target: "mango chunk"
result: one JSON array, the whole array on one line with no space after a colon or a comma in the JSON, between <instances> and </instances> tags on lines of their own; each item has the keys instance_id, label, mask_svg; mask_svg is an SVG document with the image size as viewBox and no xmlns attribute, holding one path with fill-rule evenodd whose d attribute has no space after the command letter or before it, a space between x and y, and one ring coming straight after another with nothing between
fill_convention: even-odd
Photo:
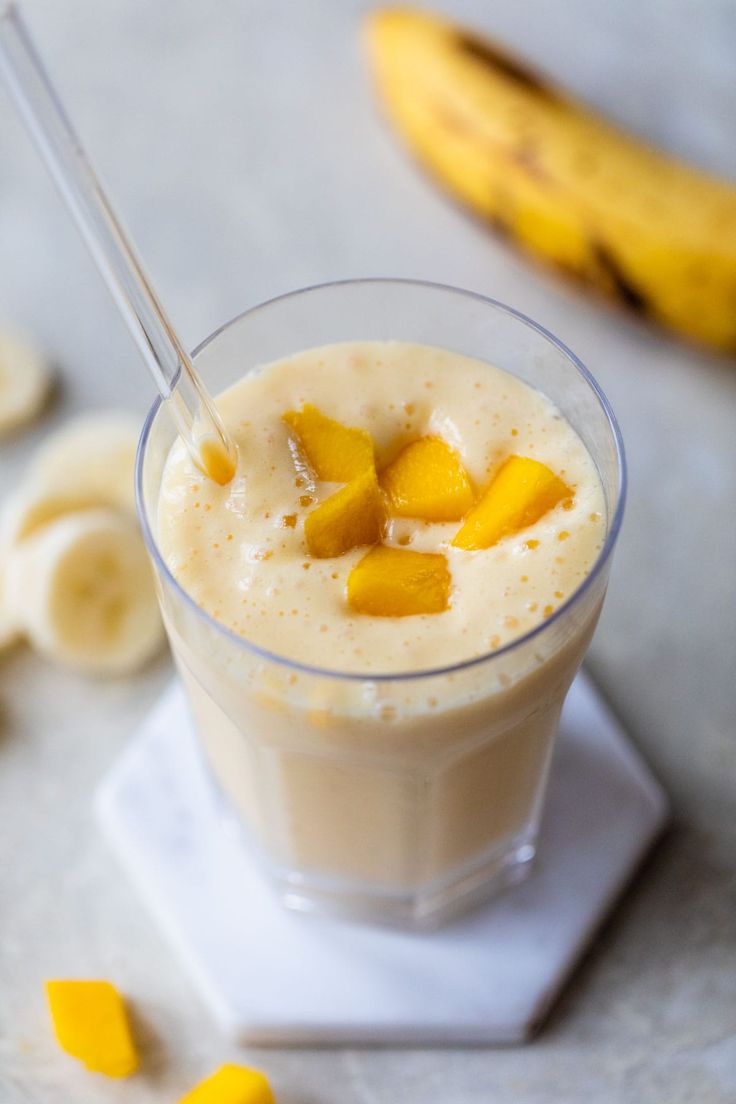
<instances>
[{"instance_id":1,"label":"mango chunk","mask_svg":"<svg viewBox=\"0 0 736 1104\"><path fill-rule=\"evenodd\" d=\"M225 1064L214 1073L197 1085L180 1100L179 1104L275 1104L275 1099L266 1076L259 1071L234 1064Z\"/></svg>"},{"instance_id":2,"label":"mango chunk","mask_svg":"<svg viewBox=\"0 0 736 1104\"><path fill-rule=\"evenodd\" d=\"M83 1062L87 1069L115 1078L127 1077L137 1069L139 1060L130 1029L122 996L110 982L93 980L51 980L46 982L46 992L56 1038L64 1051Z\"/></svg>"},{"instance_id":3,"label":"mango chunk","mask_svg":"<svg viewBox=\"0 0 736 1104\"><path fill-rule=\"evenodd\" d=\"M397 516L417 518L433 522L447 522L461 519L473 504L474 496L470 479L457 454L443 439L437 436L425 436L406 445L380 476L380 483L388 499L390 513Z\"/></svg>"},{"instance_id":4,"label":"mango chunk","mask_svg":"<svg viewBox=\"0 0 736 1104\"><path fill-rule=\"evenodd\" d=\"M303 452L317 479L330 482L346 483L352 480L374 465L374 448L370 434L360 429L347 427L325 415L312 404L305 404L301 411L288 411L283 416L283 420L295 434Z\"/></svg>"},{"instance_id":5,"label":"mango chunk","mask_svg":"<svg viewBox=\"0 0 736 1104\"><path fill-rule=\"evenodd\" d=\"M544 464L531 458L512 455L502 465L479 500L466 516L464 523L451 543L455 546L467 550L486 549L496 544L503 538L514 534L533 524L560 502L572 496L573 491Z\"/></svg>"},{"instance_id":6,"label":"mango chunk","mask_svg":"<svg viewBox=\"0 0 736 1104\"><path fill-rule=\"evenodd\" d=\"M385 509L373 466L324 501L306 516L304 527L305 536L310 554L318 558L327 558L339 556L356 546L374 544L381 539Z\"/></svg>"},{"instance_id":7,"label":"mango chunk","mask_svg":"<svg viewBox=\"0 0 736 1104\"><path fill-rule=\"evenodd\" d=\"M351 571L347 583L348 604L356 612L375 616L394 617L438 613L448 609L451 578L445 555L424 553L384 546L378 546L370 551Z\"/></svg>"}]
</instances>

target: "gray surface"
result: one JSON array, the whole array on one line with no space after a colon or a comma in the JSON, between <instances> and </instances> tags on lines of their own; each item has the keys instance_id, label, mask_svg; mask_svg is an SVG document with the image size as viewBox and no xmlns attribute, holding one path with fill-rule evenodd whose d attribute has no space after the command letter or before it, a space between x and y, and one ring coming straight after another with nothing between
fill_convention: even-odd
<instances>
[{"instance_id":1,"label":"gray surface","mask_svg":"<svg viewBox=\"0 0 736 1104\"><path fill-rule=\"evenodd\" d=\"M270 1072L281 1104L460 1104L646 1102L722 1104L736 1100L736 737L734 733L735 365L673 343L591 303L510 255L428 185L377 121L355 43L356 0L195 3L191 0L34 0L29 15L91 151L110 182L180 328L191 345L244 306L297 285L351 274L413 275L468 286L508 301L547 324L589 362L620 414L631 462L632 494L608 602L593 650L594 671L675 798L678 822L603 935L539 1040L531 1048L494 1051L384 1051L236 1052L216 1036L181 971L94 830L90 791L169 675L165 661L136 681L98 684L61 674L21 651L0 666L0 1098L2 1104L173 1100L211 1067L228 1058L258 1062ZM710 167L736 175L736 14L730 0L570 0L562 6L539 0L461 0L447 7L515 44L623 122ZM0 481L10 483L36 439L68 412L84 406L122 404L143 412L151 389L92 267L6 102L0 98L0 312L38 333L62 368L64 389L54 410L33 433L0 449ZM145 1072L129 1084L101 1083L58 1053L49 1035L40 979L64 974L114 976L135 1000L145 1044Z\"/></svg>"}]
</instances>

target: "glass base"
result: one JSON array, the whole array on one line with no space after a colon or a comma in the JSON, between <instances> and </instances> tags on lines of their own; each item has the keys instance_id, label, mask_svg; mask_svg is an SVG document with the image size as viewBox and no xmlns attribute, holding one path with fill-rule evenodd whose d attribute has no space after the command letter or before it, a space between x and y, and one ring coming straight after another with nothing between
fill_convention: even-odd
<instances>
[{"instance_id":1,"label":"glass base","mask_svg":"<svg viewBox=\"0 0 736 1104\"><path fill-rule=\"evenodd\" d=\"M383 925L414 930L431 930L440 927L456 916L483 903L504 889L521 881L531 872L536 853L536 833L528 832L511 843L507 842L445 878L418 889L405 892L357 889L342 882L316 878L295 871L280 871L272 874L277 894L283 905L294 911L348 921Z\"/></svg>"}]
</instances>

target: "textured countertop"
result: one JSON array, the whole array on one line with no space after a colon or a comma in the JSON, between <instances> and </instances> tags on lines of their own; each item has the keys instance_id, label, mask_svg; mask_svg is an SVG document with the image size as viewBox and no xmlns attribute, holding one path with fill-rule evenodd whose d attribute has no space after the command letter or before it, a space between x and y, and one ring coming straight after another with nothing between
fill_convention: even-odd
<instances>
[{"instance_id":1,"label":"textured countertop","mask_svg":"<svg viewBox=\"0 0 736 1104\"><path fill-rule=\"evenodd\" d=\"M736 364L680 345L583 298L508 252L431 187L377 119L357 42L358 0L221 0L217 5L181 0L28 0L28 16L90 151L108 181L184 337L192 345L243 308L294 286L354 275L413 276L466 286L506 301L547 325L581 355L601 381L621 419L631 465L631 496L606 609L592 649L592 669L675 801L676 821L589 954L540 1038L528 1049L238 1051L216 1035L176 961L98 834L91 812L91 791L171 674L166 658L136 680L98 683L60 673L21 649L0 663L0 1101L4 1104L172 1103L197 1079L226 1059L257 1063L270 1073L280 1104L516 1104L640 1102L723 1104L736 1100L736 777L734 574L736 559ZM736 176L736 9L726 0L569 0L562 6L539 0L444 0L442 7L500 36L625 124L710 168ZM37 439L72 410L113 405L144 413L152 389L86 253L4 97L0 96L0 314L38 334L59 366L62 384L56 405L32 432L0 447L0 485L9 487ZM128 1083L102 1083L59 1053L50 1037L41 979L61 975L114 976L134 998L146 1071Z\"/></svg>"}]
</instances>

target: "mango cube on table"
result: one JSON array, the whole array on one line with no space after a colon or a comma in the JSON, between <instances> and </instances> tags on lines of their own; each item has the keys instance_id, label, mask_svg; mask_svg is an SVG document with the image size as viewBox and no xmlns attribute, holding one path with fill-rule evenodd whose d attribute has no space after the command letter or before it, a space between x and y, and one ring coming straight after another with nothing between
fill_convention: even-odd
<instances>
[{"instance_id":1,"label":"mango cube on table","mask_svg":"<svg viewBox=\"0 0 736 1104\"><path fill-rule=\"evenodd\" d=\"M62 1049L82 1062L90 1070L115 1078L127 1077L137 1069L139 1062L129 1025L123 997L110 982L93 980L54 980L46 982L46 991L56 1037Z\"/></svg>"},{"instance_id":2,"label":"mango cube on table","mask_svg":"<svg viewBox=\"0 0 736 1104\"><path fill-rule=\"evenodd\" d=\"M305 537L310 554L317 558L327 558L339 556L356 546L374 544L380 540L384 521L384 504L372 464L366 471L324 501L307 515L304 525Z\"/></svg>"},{"instance_id":3,"label":"mango cube on table","mask_svg":"<svg viewBox=\"0 0 736 1104\"><path fill-rule=\"evenodd\" d=\"M318 408L311 404L305 404L301 411L288 411L283 416L283 420L297 437L301 449L318 480L341 483L349 482L374 466L374 447L370 434L360 429L345 426L323 414Z\"/></svg>"},{"instance_id":4,"label":"mango cube on table","mask_svg":"<svg viewBox=\"0 0 736 1104\"><path fill-rule=\"evenodd\" d=\"M515 534L533 524L559 503L572 497L573 491L546 465L531 458L512 455L504 462L479 500L467 515L462 526L452 542L454 546L471 551L490 548L504 538Z\"/></svg>"},{"instance_id":5,"label":"mango cube on table","mask_svg":"<svg viewBox=\"0 0 736 1104\"><path fill-rule=\"evenodd\" d=\"M355 612L376 616L395 617L442 612L448 608L451 579L445 556L441 554L423 553L379 545L370 551L351 571L347 583L348 604Z\"/></svg>"},{"instance_id":6,"label":"mango cube on table","mask_svg":"<svg viewBox=\"0 0 736 1104\"><path fill-rule=\"evenodd\" d=\"M406 445L380 475L380 482L388 500L391 515L416 518L432 522L446 522L461 519L473 504L474 497L470 478L456 452L439 436L425 436Z\"/></svg>"},{"instance_id":7,"label":"mango cube on table","mask_svg":"<svg viewBox=\"0 0 736 1104\"><path fill-rule=\"evenodd\" d=\"M180 1100L179 1104L276 1104L267 1077L259 1071L233 1064L227 1064L222 1066L214 1073L196 1086Z\"/></svg>"}]
</instances>

